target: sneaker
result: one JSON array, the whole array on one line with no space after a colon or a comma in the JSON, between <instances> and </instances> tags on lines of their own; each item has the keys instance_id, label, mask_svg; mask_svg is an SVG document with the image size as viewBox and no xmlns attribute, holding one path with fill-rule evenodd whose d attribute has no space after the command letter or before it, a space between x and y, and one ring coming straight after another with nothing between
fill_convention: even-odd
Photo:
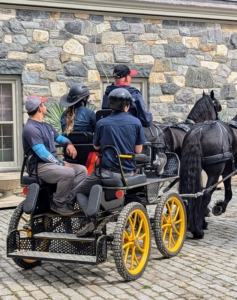
<instances>
[{"instance_id":1,"label":"sneaker","mask_svg":"<svg viewBox=\"0 0 237 300\"><path fill-rule=\"evenodd\" d=\"M52 201L50 204L50 209L55 212L63 216L69 216L74 214L75 212L69 208L67 204L63 204L65 205L58 207L60 206L56 206Z\"/></svg>"},{"instance_id":2,"label":"sneaker","mask_svg":"<svg viewBox=\"0 0 237 300\"><path fill-rule=\"evenodd\" d=\"M77 237L81 237L94 231L95 230L95 226L93 221L88 221L86 222L81 224L81 226L79 228L78 232L76 234Z\"/></svg>"},{"instance_id":3,"label":"sneaker","mask_svg":"<svg viewBox=\"0 0 237 300\"><path fill-rule=\"evenodd\" d=\"M157 156L155 161L153 161L153 165L156 167L156 171L158 175L159 175L163 174L165 165L166 165L167 161L167 156L163 153L159 153Z\"/></svg>"}]
</instances>

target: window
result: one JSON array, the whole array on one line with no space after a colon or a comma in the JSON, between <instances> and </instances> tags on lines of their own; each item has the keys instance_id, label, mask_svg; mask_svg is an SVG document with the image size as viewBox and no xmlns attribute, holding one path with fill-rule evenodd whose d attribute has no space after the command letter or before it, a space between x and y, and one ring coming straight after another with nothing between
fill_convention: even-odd
<instances>
[{"instance_id":1,"label":"window","mask_svg":"<svg viewBox=\"0 0 237 300\"><path fill-rule=\"evenodd\" d=\"M0 171L11 171L19 170L21 166L22 158L21 133L22 133L22 103L20 82L20 78L11 76L0 76Z\"/></svg>"},{"instance_id":2,"label":"window","mask_svg":"<svg viewBox=\"0 0 237 300\"><path fill-rule=\"evenodd\" d=\"M136 88L142 93L144 101L145 101L147 109L149 109L148 103L147 86L147 79L145 78L132 78L131 86L135 87ZM113 77L109 77L109 83L108 83L106 78L104 77L102 77L102 98L100 99L103 99L103 96L107 86L114 82L114 78Z\"/></svg>"}]
</instances>

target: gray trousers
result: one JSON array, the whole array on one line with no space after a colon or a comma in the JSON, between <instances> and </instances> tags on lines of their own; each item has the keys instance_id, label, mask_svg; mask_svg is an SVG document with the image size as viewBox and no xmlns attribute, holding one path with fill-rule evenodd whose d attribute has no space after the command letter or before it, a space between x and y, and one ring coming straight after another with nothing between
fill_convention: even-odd
<instances>
[{"instance_id":1,"label":"gray trousers","mask_svg":"<svg viewBox=\"0 0 237 300\"><path fill-rule=\"evenodd\" d=\"M90 193L91 188L95 185L98 184L100 184L100 180L99 179L95 174L93 171L89 176L87 176L85 180L80 184L78 191L79 195L78 193L77 199L79 203L79 205L85 214L86 214L88 203L88 197ZM119 173L112 172L108 170L102 169L101 172L101 176L104 178L121 178L121 174ZM135 174L132 171L128 173L123 174L126 176L124 177L129 177Z\"/></svg>"},{"instance_id":2,"label":"gray trousers","mask_svg":"<svg viewBox=\"0 0 237 300\"><path fill-rule=\"evenodd\" d=\"M87 175L87 171L86 167L78 164L72 164L73 168L62 166L57 165L52 163L38 163L38 177L51 184L57 184L57 188L55 193L53 195L53 200L57 206L61 206L67 203L72 203L78 191L80 185Z\"/></svg>"}]
</instances>

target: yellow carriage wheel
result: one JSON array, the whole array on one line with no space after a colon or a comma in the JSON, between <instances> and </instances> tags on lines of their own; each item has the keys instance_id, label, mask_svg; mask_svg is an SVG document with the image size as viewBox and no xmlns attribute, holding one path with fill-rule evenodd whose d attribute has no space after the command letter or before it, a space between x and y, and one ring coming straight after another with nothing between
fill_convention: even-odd
<instances>
[{"instance_id":1,"label":"yellow carriage wheel","mask_svg":"<svg viewBox=\"0 0 237 300\"><path fill-rule=\"evenodd\" d=\"M20 238L28 238L32 236L31 227L30 221L32 217L32 215L28 215L24 213L23 209L23 205L24 201L18 205L14 211L12 217L11 217L8 231L9 233L14 230L18 230L20 235ZM30 259L23 259L13 258L13 260L16 264L22 268L26 269L30 269L41 264L41 261Z\"/></svg>"},{"instance_id":2,"label":"yellow carriage wheel","mask_svg":"<svg viewBox=\"0 0 237 300\"><path fill-rule=\"evenodd\" d=\"M124 279L129 281L138 279L141 276L145 269L147 264L150 252L150 234L151 236L149 219L145 209L142 205L138 203L132 202L124 207L119 216L114 233L114 257L117 269L120 274Z\"/></svg>"},{"instance_id":3,"label":"yellow carriage wheel","mask_svg":"<svg viewBox=\"0 0 237 300\"><path fill-rule=\"evenodd\" d=\"M166 257L171 257L177 255L182 249L186 234L187 224L186 212L184 204L181 197L177 193L173 193L165 197L162 197L158 202L155 212L154 221L154 233L157 246L158 250Z\"/></svg>"}]
</instances>

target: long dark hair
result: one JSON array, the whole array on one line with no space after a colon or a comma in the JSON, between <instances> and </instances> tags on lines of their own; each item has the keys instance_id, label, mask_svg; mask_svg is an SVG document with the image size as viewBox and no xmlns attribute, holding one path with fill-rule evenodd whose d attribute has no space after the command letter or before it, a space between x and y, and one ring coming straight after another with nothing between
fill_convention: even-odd
<instances>
[{"instance_id":1,"label":"long dark hair","mask_svg":"<svg viewBox=\"0 0 237 300\"><path fill-rule=\"evenodd\" d=\"M66 125L65 129L63 133L66 135L68 135L72 132L74 127L74 123L76 112L78 108L79 107L83 105L82 102L87 102L85 101L89 98L87 97L85 97L85 98L81 100L72 106L68 107L66 111L65 110L66 118Z\"/></svg>"}]
</instances>

